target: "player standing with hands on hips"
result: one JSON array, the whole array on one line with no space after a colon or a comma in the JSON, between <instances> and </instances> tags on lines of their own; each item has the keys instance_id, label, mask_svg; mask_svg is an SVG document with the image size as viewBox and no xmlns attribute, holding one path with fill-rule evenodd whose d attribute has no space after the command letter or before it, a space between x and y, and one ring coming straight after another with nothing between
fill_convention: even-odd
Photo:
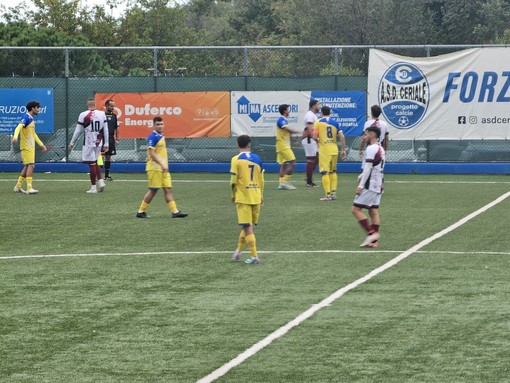
<instances>
[{"instance_id":1,"label":"player standing with hands on hips","mask_svg":"<svg viewBox=\"0 0 510 383\"><path fill-rule=\"evenodd\" d=\"M368 144L366 151L364 167L359 179L358 185L355 192L355 197L352 209L352 213L367 234L365 240L361 243L360 247L378 247L380 224L379 212L378 210L383 192L385 156L385 150L378 142L382 131L376 126L371 126L365 130L365 139ZM372 224L370 225L367 217L362 211L364 208L368 210Z\"/></svg>"}]
</instances>

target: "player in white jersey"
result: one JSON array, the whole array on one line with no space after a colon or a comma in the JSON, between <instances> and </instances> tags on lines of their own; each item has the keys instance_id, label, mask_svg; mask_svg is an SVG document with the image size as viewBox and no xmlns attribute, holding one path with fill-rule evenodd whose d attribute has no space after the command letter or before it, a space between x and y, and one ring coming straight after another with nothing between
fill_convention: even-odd
<instances>
[{"instance_id":1,"label":"player in white jersey","mask_svg":"<svg viewBox=\"0 0 510 383\"><path fill-rule=\"evenodd\" d=\"M103 191L105 186L104 180L102 176L101 168L98 164L98 159L104 140L106 145L102 147L108 151L108 126L106 116L104 112L95 109L96 105L94 98L89 98L87 101L88 110L80 113L74 134L69 145L69 150L71 150L82 133L84 134L84 141L82 151L82 161L89 165L89 173L92 186L86 193L97 193L96 182L99 187L99 191Z\"/></svg>"},{"instance_id":2,"label":"player in white jersey","mask_svg":"<svg viewBox=\"0 0 510 383\"><path fill-rule=\"evenodd\" d=\"M384 178L385 152L384 148L378 143L381 133L380 129L374 125L365 130L364 138L368 143L363 171L359 178L357 187L355 193L356 194L351 212L368 235L359 247L379 247L378 237L379 238L380 219L378 210L383 192ZM370 225L367 217L362 211L363 208L368 209L371 221Z\"/></svg>"},{"instance_id":3,"label":"player in white jersey","mask_svg":"<svg viewBox=\"0 0 510 383\"><path fill-rule=\"evenodd\" d=\"M314 123L318 118L317 114L321 107L319 100L311 100L309 103L309 109L305 115L305 127L303 133L301 142L304 149L307 162L306 165L306 181L308 187L318 187L313 181L313 172L315 171L318 161L318 144L313 138Z\"/></svg>"},{"instance_id":4,"label":"player in white jersey","mask_svg":"<svg viewBox=\"0 0 510 383\"><path fill-rule=\"evenodd\" d=\"M373 126L377 126L381 130L381 134L378 140L379 143L383 148L386 152L388 150L388 146L389 134L388 126L386 122L379 119L380 115L382 114L382 110L379 105L373 105L371 108L371 112L372 118L365 123L364 128L364 132L365 132L367 128ZM362 168L363 170L364 162L363 155L365 147L367 143L366 139L364 134L363 135L360 142L359 151L360 158L362 158Z\"/></svg>"}]
</instances>

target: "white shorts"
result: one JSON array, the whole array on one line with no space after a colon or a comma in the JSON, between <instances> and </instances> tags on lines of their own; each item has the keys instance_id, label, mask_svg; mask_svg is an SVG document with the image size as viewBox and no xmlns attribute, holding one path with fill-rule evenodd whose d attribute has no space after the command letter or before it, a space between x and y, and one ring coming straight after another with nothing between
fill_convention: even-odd
<instances>
[{"instance_id":1,"label":"white shorts","mask_svg":"<svg viewBox=\"0 0 510 383\"><path fill-rule=\"evenodd\" d=\"M308 157L314 157L317 155L318 151L318 146L316 141L310 138L310 142L308 142L308 138L304 138L301 142L305 152L305 156Z\"/></svg>"},{"instance_id":2,"label":"white shorts","mask_svg":"<svg viewBox=\"0 0 510 383\"><path fill-rule=\"evenodd\" d=\"M96 162L98 159L99 154L101 149L101 147L91 147L83 146L82 153L82 161L87 163L92 162Z\"/></svg>"},{"instance_id":3,"label":"white shorts","mask_svg":"<svg viewBox=\"0 0 510 383\"><path fill-rule=\"evenodd\" d=\"M382 193L378 193L371 191L367 189L363 189L360 195L355 196L353 205L357 207L364 208L378 208L380 204Z\"/></svg>"}]
</instances>

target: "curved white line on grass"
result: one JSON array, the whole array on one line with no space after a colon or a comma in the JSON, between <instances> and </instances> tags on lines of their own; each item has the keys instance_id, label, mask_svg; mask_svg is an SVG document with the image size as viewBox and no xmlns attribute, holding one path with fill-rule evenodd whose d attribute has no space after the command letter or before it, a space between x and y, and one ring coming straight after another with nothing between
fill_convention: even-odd
<instances>
[{"instance_id":1,"label":"curved white line on grass","mask_svg":"<svg viewBox=\"0 0 510 383\"><path fill-rule=\"evenodd\" d=\"M312 316L321 309L329 305L349 291L355 288L386 270L397 264L433 241L447 234L494 206L498 204L510 196L510 192L507 192L492 202L465 217L443 230L422 241L381 266L373 270L363 277L338 290L320 302L301 314L291 321L278 329L230 361L196 382L198 383L209 383L219 378L270 344L275 340L283 336L290 330Z\"/></svg>"}]
</instances>

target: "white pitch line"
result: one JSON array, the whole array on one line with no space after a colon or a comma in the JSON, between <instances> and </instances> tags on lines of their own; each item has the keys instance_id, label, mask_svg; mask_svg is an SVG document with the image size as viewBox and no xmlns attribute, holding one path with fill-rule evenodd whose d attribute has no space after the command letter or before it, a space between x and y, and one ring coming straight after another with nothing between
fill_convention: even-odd
<instances>
[{"instance_id":1,"label":"white pitch line","mask_svg":"<svg viewBox=\"0 0 510 383\"><path fill-rule=\"evenodd\" d=\"M423 240L417 244L381 266L371 271L371 272L346 286L341 288L292 320L246 350L233 359L204 377L197 381L197 383L209 383L219 378L270 344L275 340L283 336L290 330L309 318L321 309L329 305L349 291L355 288L374 277L397 264L433 241L447 234L506 199L510 196L510 192L507 192L495 200L465 217L441 231Z\"/></svg>"}]
</instances>

